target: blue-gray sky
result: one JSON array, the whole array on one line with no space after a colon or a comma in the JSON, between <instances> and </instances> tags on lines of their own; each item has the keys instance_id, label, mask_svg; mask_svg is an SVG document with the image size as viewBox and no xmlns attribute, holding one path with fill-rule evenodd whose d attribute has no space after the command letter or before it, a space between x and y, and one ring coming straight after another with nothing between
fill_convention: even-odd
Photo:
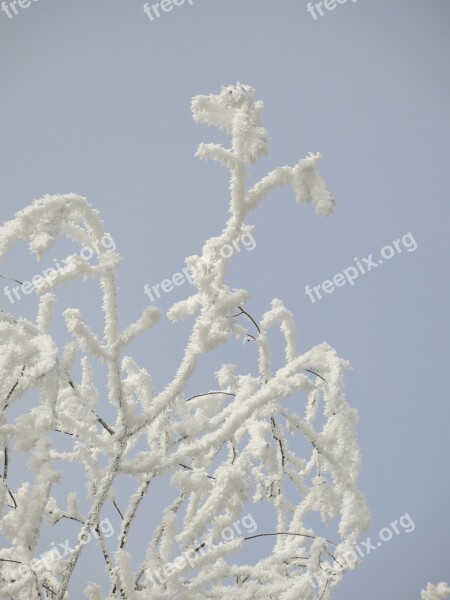
<instances>
[{"instance_id":1,"label":"blue-gray sky","mask_svg":"<svg viewBox=\"0 0 450 600\"><path fill-rule=\"evenodd\" d=\"M336 213L327 219L316 216L310 206L296 205L291 189L279 190L266 200L252 219L257 247L231 270L237 284L252 292L251 312L259 318L274 296L282 299L295 315L301 351L325 340L354 366L347 380L347 399L360 413L359 436L363 460L361 486L368 499L373 519L371 538L378 540L378 531L407 512L415 522L414 532L403 532L371 554L335 591L335 600L417 598L426 581L450 580L449 529L449 436L450 406L446 382L449 356L449 195L447 179L449 152L449 46L450 5L447 0L349 0L316 20L306 11L306 0L193 0L152 21L145 15L141 0L37 0L11 18L0 12L0 176L1 221L45 193L75 192L86 197L99 210L125 261L120 271L121 319L128 324L148 302L142 286L155 284L182 268L184 256L198 252L204 239L222 230L227 208L227 174L215 164L200 162L193 156L199 142L222 139L215 130L192 123L189 101L194 94L217 93L223 83L250 83L265 102L264 122L271 139L269 154L253 169L252 180L280 164L293 164L311 150L323 153L320 171L337 201ZM158 388L173 374L187 328L164 323L132 347L140 363L150 368ZM401 253L314 303L305 295L305 285L318 285L371 253L378 261L382 248L410 232L418 249ZM0 270L23 280L42 270L18 247ZM16 314L33 312L31 295L12 306L2 294L2 306ZM163 309L192 290L185 285L157 301ZM65 292L65 303L74 304L74 287ZM80 296L81 308L90 315L89 300ZM57 246L48 258L60 258Z\"/></svg>"}]
</instances>

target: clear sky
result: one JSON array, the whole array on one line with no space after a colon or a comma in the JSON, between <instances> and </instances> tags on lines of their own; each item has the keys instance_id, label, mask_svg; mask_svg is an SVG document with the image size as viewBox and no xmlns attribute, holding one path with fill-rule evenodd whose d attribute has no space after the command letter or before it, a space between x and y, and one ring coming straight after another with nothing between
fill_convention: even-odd
<instances>
[{"instance_id":1,"label":"clear sky","mask_svg":"<svg viewBox=\"0 0 450 600\"><path fill-rule=\"evenodd\" d=\"M100 212L124 260L119 276L122 323L133 320L149 302L143 291L144 284L155 285L182 268L185 256L198 252L204 239L222 230L227 208L227 174L215 164L200 162L193 157L199 142L222 139L215 130L194 124L189 113L191 96L219 92L220 86L238 81L252 85L265 103L264 122L271 139L269 154L253 170L254 179L275 166L294 163L310 151L323 153L320 171L337 201L336 213L327 219L317 217L311 207L296 204L291 190L277 190L254 215L256 249L243 253L232 271L237 284L253 294L249 309L259 318L274 297L282 298L295 315L301 351L325 340L353 365L347 381L347 399L360 413L359 436L363 460L361 486L369 501L373 522L368 535L378 541L378 531L408 512L416 527L410 534L404 530L366 557L335 591L335 600L414 600L427 581L450 580L449 525L449 438L450 406L447 381L450 339L449 246L449 91L450 5L448 0L351 0L310 15L305 0L194 0L165 13L146 15L141 0L33 0L28 8L0 12L0 220L6 220L32 200L46 193L75 192L86 197ZM163 323L133 346L137 360L151 371L158 389L173 375L187 328ZM321 284L371 255L377 266L354 280L310 300L304 288ZM42 270L20 246L0 270L23 281ZM69 286L60 304L77 305L96 322L90 296ZM1 306L15 314L34 314L34 299L29 295L12 305L1 292ZM156 300L163 310L192 290L186 285ZM56 247L42 265L64 256L64 246ZM46 539L58 541L51 531Z\"/></svg>"}]
</instances>

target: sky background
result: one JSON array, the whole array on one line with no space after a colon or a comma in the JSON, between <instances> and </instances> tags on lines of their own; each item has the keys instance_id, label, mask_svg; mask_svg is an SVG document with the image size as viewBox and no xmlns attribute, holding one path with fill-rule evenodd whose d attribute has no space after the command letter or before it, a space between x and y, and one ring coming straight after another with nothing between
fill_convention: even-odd
<instances>
[{"instance_id":1,"label":"sky background","mask_svg":"<svg viewBox=\"0 0 450 600\"><path fill-rule=\"evenodd\" d=\"M249 219L257 247L251 252L242 252L229 273L233 287L245 287L253 297L247 308L258 319L276 296L295 314L300 352L325 340L353 365L347 379L346 396L360 414L359 437L363 461L360 482L372 513L371 539L378 540L378 531L407 512L417 526L411 534L404 531L371 554L335 590L334 599L396 600L418 598L427 581L450 580L449 524L449 436L450 406L447 381L450 339L449 235L449 95L450 3L446 0L349 0L316 20L306 11L306 0L194 0L150 22L138 0L38 0L12 18L0 12L0 218L3 222L41 195L72 192L85 196L98 209L124 260L119 274L121 322L127 325L149 302L142 286L156 284L183 268L184 257L199 252L204 240L222 230L227 214L227 172L217 164L198 161L194 156L198 143L225 139L215 129L193 124L189 105L193 95L217 93L221 86L239 81L253 86L265 105L263 120L270 136L269 154L252 169L251 182L278 165L293 164L311 151L324 154L319 168L337 202L335 214L326 219L316 216L311 206L297 205L291 189L276 190ZM189 329L185 324L173 326L166 319L132 347L135 358L151 372L158 390L173 376ZM378 267L314 303L305 295L305 285L318 285L371 253L378 260L381 249L409 232L417 243L416 251L404 250ZM39 266L20 245L0 267L0 272L24 281L65 255L65 245L55 246ZM78 282L63 290L58 308L77 303L95 329L98 318L91 293ZM12 305L0 290L0 306L16 315L34 315L35 299L30 295ZM160 298L156 303L164 310L193 291L188 284ZM79 569L92 568L82 561Z\"/></svg>"}]
</instances>

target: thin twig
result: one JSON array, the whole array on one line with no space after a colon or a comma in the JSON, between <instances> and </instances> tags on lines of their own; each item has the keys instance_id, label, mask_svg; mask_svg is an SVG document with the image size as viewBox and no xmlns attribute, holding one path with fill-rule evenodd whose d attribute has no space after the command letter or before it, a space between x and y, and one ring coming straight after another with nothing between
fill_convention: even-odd
<instances>
[{"instance_id":1,"label":"thin twig","mask_svg":"<svg viewBox=\"0 0 450 600\"><path fill-rule=\"evenodd\" d=\"M326 552L341 568L342 569L344 569L344 567L327 548L324 548Z\"/></svg>"},{"instance_id":2,"label":"thin twig","mask_svg":"<svg viewBox=\"0 0 450 600\"><path fill-rule=\"evenodd\" d=\"M322 595L321 595L319 600L322 600L325 594L328 584L329 580L327 579Z\"/></svg>"},{"instance_id":3,"label":"thin twig","mask_svg":"<svg viewBox=\"0 0 450 600\"><path fill-rule=\"evenodd\" d=\"M181 463L179 463L179 467L180 466L185 469L193 471L194 470L193 468ZM208 475L207 474L207 478L214 480L216 479L215 477Z\"/></svg>"},{"instance_id":4,"label":"thin twig","mask_svg":"<svg viewBox=\"0 0 450 600\"><path fill-rule=\"evenodd\" d=\"M3 562L7 562L19 564L24 564L20 561L19 561L11 559L0 558L0 561Z\"/></svg>"},{"instance_id":5,"label":"thin twig","mask_svg":"<svg viewBox=\"0 0 450 600\"><path fill-rule=\"evenodd\" d=\"M293 556L291 557L290 558L290 559L297 560L309 560L309 557L299 556Z\"/></svg>"},{"instance_id":6,"label":"thin twig","mask_svg":"<svg viewBox=\"0 0 450 600\"><path fill-rule=\"evenodd\" d=\"M91 410L92 413L96 416L98 421L110 435L114 435L115 432L95 411ZM116 509L122 520L124 519L123 515L114 498L112 501L114 506ZM69 374L66 372L68 378L68 382L71 388L73 389L75 393L77 392L76 388ZM55 430L61 433L78 437L77 435L67 432L59 430Z\"/></svg>"},{"instance_id":7,"label":"thin twig","mask_svg":"<svg viewBox=\"0 0 450 600\"><path fill-rule=\"evenodd\" d=\"M113 498L113 504L118 512L122 520L124 520L124 517L117 504L115 500Z\"/></svg>"},{"instance_id":8,"label":"thin twig","mask_svg":"<svg viewBox=\"0 0 450 600\"><path fill-rule=\"evenodd\" d=\"M17 509L17 504L15 498L6 482L1 475L0 478L3 482L5 486L10 497L14 504L14 506L7 505L11 508Z\"/></svg>"},{"instance_id":9,"label":"thin twig","mask_svg":"<svg viewBox=\"0 0 450 600\"><path fill-rule=\"evenodd\" d=\"M232 318L242 315L240 314L244 314L248 318L251 320L258 332L259 335L260 333L260 327L252 316L240 306L238 306L241 312L235 315L231 315L234 317ZM252 337L253 339L257 339L253 336L249 336Z\"/></svg>"},{"instance_id":10,"label":"thin twig","mask_svg":"<svg viewBox=\"0 0 450 600\"><path fill-rule=\"evenodd\" d=\"M55 520L53 524L54 524L58 523L61 519L66 518L64 519L72 520L79 523L83 525L85 522L85 521L77 517L72 516L64 514L63 514ZM49 511L48 513L49 515L53 514L53 511Z\"/></svg>"},{"instance_id":11,"label":"thin twig","mask_svg":"<svg viewBox=\"0 0 450 600\"><path fill-rule=\"evenodd\" d=\"M6 279L12 281L13 281L19 284L19 285L23 285L23 283L15 279L8 276L5 276L0 274L0 278ZM17 289L16 287L15 289Z\"/></svg>"},{"instance_id":12,"label":"thin twig","mask_svg":"<svg viewBox=\"0 0 450 600\"><path fill-rule=\"evenodd\" d=\"M21 372L17 380L9 392L6 398L5 403L5 404L2 410L4 411L8 407L9 401L10 400L20 381L24 373L26 367L27 366L23 365Z\"/></svg>"},{"instance_id":13,"label":"thin twig","mask_svg":"<svg viewBox=\"0 0 450 600\"><path fill-rule=\"evenodd\" d=\"M237 455L235 447L233 442L230 438L230 442L233 453L233 457L231 463L231 464L235 464L234 463L237 457Z\"/></svg>"},{"instance_id":14,"label":"thin twig","mask_svg":"<svg viewBox=\"0 0 450 600\"><path fill-rule=\"evenodd\" d=\"M326 379L320 375L316 372L310 369L304 369L304 371L308 372L315 375L321 379L325 382L326 382Z\"/></svg>"},{"instance_id":15,"label":"thin twig","mask_svg":"<svg viewBox=\"0 0 450 600\"><path fill-rule=\"evenodd\" d=\"M316 536L309 534L296 533L286 532L275 532L271 533L262 533L249 536L242 538L245 540L255 539L256 538L270 536L284 535L293 536L299 536L308 538L312 539L316 539Z\"/></svg>"},{"instance_id":16,"label":"thin twig","mask_svg":"<svg viewBox=\"0 0 450 600\"><path fill-rule=\"evenodd\" d=\"M115 431L94 411L92 409L91 411L96 417L98 422L107 430L110 435L114 435ZM73 392L77 393L76 387L72 380L70 376L67 372L65 372L68 379L69 386L75 391Z\"/></svg>"},{"instance_id":17,"label":"thin twig","mask_svg":"<svg viewBox=\"0 0 450 600\"><path fill-rule=\"evenodd\" d=\"M280 447L281 459L281 465L284 470L285 462L285 455L283 445L281 438L276 435L277 424L276 424L275 420L272 416L271 418L272 426L272 434L275 440L278 441Z\"/></svg>"},{"instance_id":18,"label":"thin twig","mask_svg":"<svg viewBox=\"0 0 450 600\"><path fill-rule=\"evenodd\" d=\"M5 446L4 451L4 463L3 478L6 483L8 472L8 448L9 447Z\"/></svg>"},{"instance_id":19,"label":"thin twig","mask_svg":"<svg viewBox=\"0 0 450 600\"><path fill-rule=\"evenodd\" d=\"M73 433L65 431L58 429L53 430L56 432L74 437L79 437L79 436Z\"/></svg>"},{"instance_id":20,"label":"thin twig","mask_svg":"<svg viewBox=\"0 0 450 600\"><path fill-rule=\"evenodd\" d=\"M219 391L213 391L209 392L195 395L187 399L186 402L187 402L200 397L212 395L224 395L231 396L235 397L237 395L234 393L225 392Z\"/></svg>"},{"instance_id":21,"label":"thin twig","mask_svg":"<svg viewBox=\"0 0 450 600\"><path fill-rule=\"evenodd\" d=\"M242 314L246 315L253 323L258 332L259 335L261 333L260 328L259 326L253 317L240 306L237 307L241 310Z\"/></svg>"},{"instance_id":22,"label":"thin twig","mask_svg":"<svg viewBox=\"0 0 450 600\"><path fill-rule=\"evenodd\" d=\"M43 583L41 583L42 587L48 591L53 595L51 596L55 596L56 595L56 591L51 589L52 588L48 587L49 586Z\"/></svg>"},{"instance_id":23,"label":"thin twig","mask_svg":"<svg viewBox=\"0 0 450 600\"><path fill-rule=\"evenodd\" d=\"M316 536L309 534L298 533L290 532L274 532L272 533L262 533L249 536L243 538L244 541L261 537L272 536L283 535L294 536L298 536L305 537L311 539L316 539ZM335 546L337 546L338 545L329 540L325 540L329 543Z\"/></svg>"}]
</instances>

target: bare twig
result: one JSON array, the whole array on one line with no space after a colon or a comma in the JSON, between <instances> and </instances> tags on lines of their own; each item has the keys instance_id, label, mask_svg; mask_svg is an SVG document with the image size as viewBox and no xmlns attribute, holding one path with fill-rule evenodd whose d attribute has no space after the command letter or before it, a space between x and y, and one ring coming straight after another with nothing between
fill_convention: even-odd
<instances>
[{"instance_id":1,"label":"bare twig","mask_svg":"<svg viewBox=\"0 0 450 600\"><path fill-rule=\"evenodd\" d=\"M277 424L276 424L275 420L272 416L271 418L272 426L272 434L275 440L278 441L280 447L281 459L281 465L284 470L285 462L285 456L283 444L281 438L276 435Z\"/></svg>"},{"instance_id":2,"label":"bare twig","mask_svg":"<svg viewBox=\"0 0 450 600\"><path fill-rule=\"evenodd\" d=\"M54 431L63 434L68 435L74 437L79 437L79 436L73 433L65 431L59 429L55 429Z\"/></svg>"},{"instance_id":3,"label":"bare twig","mask_svg":"<svg viewBox=\"0 0 450 600\"><path fill-rule=\"evenodd\" d=\"M119 514L122 520L124 520L123 514L122 513L117 504L115 500L113 498L113 502L112 500L114 506Z\"/></svg>"},{"instance_id":4,"label":"bare twig","mask_svg":"<svg viewBox=\"0 0 450 600\"><path fill-rule=\"evenodd\" d=\"M49 587L49 583L47 581L47 584L41 583L42 587L46 590L49 591L52 595L52 597L56 595L56 590Z\"/></svg>"},{"instance_id":5,"label":"bare twig","mask_svg":"<svg viewBox=\"0 0 450 600\"><path fill-rule=\"evenodd\" d=\"M212 391L210 392L195 395L187 399L186 402L187 402L200 397L212 395L224 395L231 396L235 397L237 395L234 393L219 391Z\"/></svg>"},{"instance_id":6,"label":"bare twig","mask_svg":"<svg viewBox=\"0 0 450 600\"><path fill-rule=\"evenodd\" d=\"M299 536L308 538L312 539L316 539L316 536L309 534L296 533L286 532L275 532L271 533L262 533L249 536L242 538L245 540L255 539L255 538L271 536L285 535L290 536Z\"/></svg>"},{"instance_id":7,"label":"bare twig","mask_svg":"<svg viewBox=\"0 0 450 600\"><path fill-rule=\"evenodd\" d=\"M23 283L15 279L8 276L3 276L5 275L0 274L0 278L6 279L12 281L13 281L19 284L19 285L23 285Z\"/></svg>"},{"instance_id":8,"label":"bare twig","mask_svg":"<svg viewBox=\"0 0 450 600\"><path fill-rule=\"evenodd\" d=\"M0 562L7 562L19 564L24 564L20 561L19 561L11 559L0 558Z\"/></svg>"},{"instance_id":9,"label":"bare twig","mask_svg":"<svg viewBox=\"0 0 450 600\"><path fill-rule=\"evenodd\" d=\"M232 440L230 438L230 442L233 454L233 457L231 461L231 465L232 463L233 465L237 457L236 449Z\"/></svg>"},{"instance_id":10,"label":"bare twig","mask_svg":"<svg viewBox=\"0 0 450 600\"><path fill-rule=\"evenodd\" d=\"M319 600L322 600L325 594L329 581L330 580L327 580L323 591L322 595L321 595Z\"/></svg>"},{"instance_id":11,"label":"bare twig","mask_svg":"<svg viewBox=\"0 0 450 600\"><path fill-rule=\"evenodd\" d=\"M260 327L252 316L240 306L238 306L238 307L241 312L232 316L234 317L241 316L239 315L243 314L249 318L251 320L259 334L261 333L260 331Z\"/></svg>"},{"instance_id":12,"label":"bare twig","mask_svg":"<svg viewBox=\"0 0 450 600\"><path fill-rule=\"evenodd\" d=\"M110 435L114 435L115 433L113 429L99 416L95 413L94 413L97 418L97 420L105 429Z\"/></svg>"},{"instance_id":13,"label":"bare twig","mask_svg":"<svg viewBox=\"0 0 450 600\"><path fill-rule=\"evenodd\" d=\"M103 418L98 415L95 411L91 410L92 413L96 416L97 420L102 426L110 435L114 435L115 431L105 422ZM71 378L69 374L66 372L68 378L68 382L73 391L77 394L76 387ZM123 521L124 518L123 515L114 498L112 501L115 508ZM74 434L59 430L55 430L71 436L79 437Z\"/></svg>"},{"instance_id":14,"label":"bare twig","mask_svg":"<svg viewBox=\"0 0 450 600\"><path fill-rule=\"evenodd\" d=\"M313 370L309 369L304 369L304 371L308 372L315 375L321 379L325 382L326 382L326 379Z\"/></svg>"},{"instance_id":15,"label":"bare twig","mask_svg":"<svg viewBox=\"0 0 450 600\"><path fill-rule=\"evenodd\" d=\"M3 482L6 487L9 494L14 504L14 506L7 505L11 508L17 508L17 504L13 495L9 488L9 487L6 482L8 473L8 465L9 461L8 454L8 448L9 447L5 446L4 451L4 464L3 477L0 476L0 479L3 479Z\"/></svg>"},{"instance_id":16,"label":"bare twig","mask_svg":"<svg viewBox=\"0 0 450 600\"><path fill-rule=\"evenodd\" d=\"M84 524L84 520L81 519L76 517L71 516L64 514L63 513L60 517L55 520L53 524L55 524L59 522L60 520L66 518L64 519L72 520L81 524ZM53 514L52 510L47 513L49 514Z\"/></svg>"},{"instance_id":17,"label":"bare twig","mask_svg":"<svg viewBox=\"0 0 450 600\"><path fill-rule=\"evenodd\" d=\"M274 536L282 535L293 536L299 536L311 539L316 539L316 536L309 534L290 532L275 532L271 533L263 533L257 534L250 536L244 537L243 540L248 540L257 538L261 537ZM337 544L329 540L324 540L327 542L337 547Z\"/></svg>"},{"instance_id":18,"label":"bare twig","mask_svg":"<svg viewBox=\"0 0 450 600\"><path fill-rule=\"evenodd\" d=\"M324 548L326 552L341 568L342 569L344 569L344 567L335 557L327 548Z\"/></svg>"},{"instance_id":19,"label":"bare twig","mask_svg":"<svg viewBox=\"0 0 450 600\"><path fill-rule=\"evenodd\" d=\"M12 387L7 396L5 400L5 404L2 410L5 411L9 404L9 400L10 400L20 381L24 373L26 367L27 366L23 365L21 372L18 378L15 383Z\"/></svg>"},{"instance_id":20,"label":"bare twig","mask_svg":"<svg viewBox=\"0 0 450 600\"><path fill-rule=\"evenodd\" d=\"M180 466L185 469L190 470L194 470L193 468L181 463L179 463L179 467ZM205 476L208 478L213 480L217 479L215 477L208 475Z\"/></svg>"},{"instance_id":21,"label":"bare twig","mask_svg":"<svg viewBox=\"0 0 450 600\"><path fill-rule=\"evenodd\" d=\"M110 435L114 435L115 431L94 411L92 410L90 411L96 416L97 420L104 428ZM65 373L68 379L68 382L73 391L78 395L76 387L72 380L70 376L66 371Z\"/></svg>"},{"instance_id":22,"label":"bare twig","mask_svg":"<svg viewBox=\"0 0 450 600\"><path fill-rule=\"evenodd\" d=\"M8 505L11 508L17 509L17 504L15 498L6 482L1 475L0 478L5 486L10 497L13 502L14 506Z\"/></svg>"},{"instance_id":23,"label":"bare twig","mask_svg":"<svg viewBox=\"0 0 450 600\"><path fill-rule=\"evenodd\" d=\"M8 448L9 447L5 446L4 451L4 463L3 478L6 483L8 472Z\"/></svg>"}]
</instances>

